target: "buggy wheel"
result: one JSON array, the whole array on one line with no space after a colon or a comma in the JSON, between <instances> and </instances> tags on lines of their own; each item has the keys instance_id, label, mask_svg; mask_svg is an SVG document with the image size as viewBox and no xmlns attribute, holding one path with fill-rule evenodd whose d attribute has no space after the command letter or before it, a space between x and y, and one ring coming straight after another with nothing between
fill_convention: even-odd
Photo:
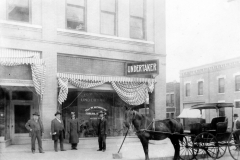
<instances>
[{"instance_id":1,"label":"buggy wheel","mask_svg":"<svg viewBox=\"0 0 240 160\"><path fill-rule=\"evenodd\" d=\"M218 142L219 148L219 150L216 158L218 159L224 156L225 153L227 149L227 141L220 141L222 142Z\"/></svg>"},{"instance_id":2,"label":"buggy wheel","mask_svg":"<svg viewBox=\"0 0 240 160\"><path fill-rule=\"evenodd\" d=\"M230 154L234 160L239 160L240 158L240 142L239 140L240 136L239 138L240 134L240 130L235 130L237 131L233 131L230 136L228 142L228 149Z\"/></svg>"},{"instance_id":3,"label":"buggy wheel","mask_svg":"<svg viewBox=\"0 0 240 160\"><path fill-rule=\"evenodd\" d=\"M189 137L185 137L184 136L183 141L178 142L180 143L180 151L179 158L182 160L190 160L195 159L195 156L196 158L198 152L198 148L193 148L193 144L191 138Z\"/></svg>"},{"instance_id":4,"label":"buggy wheel","mask_svg":"<svg viewBox=\"0 0 240 160\"><path fill-rule=\"evenodd\" d=\"M199 154L199 159L216 159L219 151L219 145L217 140L215 136L210 133L204 132L196 136L196 138L194 140L194 146L195 146L199 149L198 156Z\"/></svg>"}]
</instances>

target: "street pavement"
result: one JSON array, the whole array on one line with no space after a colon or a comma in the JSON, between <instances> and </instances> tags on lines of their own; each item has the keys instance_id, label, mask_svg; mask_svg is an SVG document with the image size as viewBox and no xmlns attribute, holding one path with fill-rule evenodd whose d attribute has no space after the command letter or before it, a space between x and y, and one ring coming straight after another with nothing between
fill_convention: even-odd
<instances>
[{"instance_id":1,"label":"street pavement","mask_svg":"<svg viewBox=\"0 0 240 160\"><path fill-rule=\"evenodd\" d=\"M53 148L53 141L49 140L43 141L43 146L45 153L41 154L37 149L35 154L31 154L30 144L18 145L12 145L8 147L0 153L0 160L74 160L78 159L85 160L113 160L113 154L117 153L121 144L122 139L116 140L116 144L111 142L114 140L108 140L112 143L109 143L107 138L107 150L104 152L97 151L98 147L98 143L97 138L94 138L89 145L87 141L80 141L78 145L78 150L71 150L71 145L67 143L63 144L66 151L61 151L55 152ZM151 160L171 160L174 154L174 150L172 145L169 139L159 141L150 141L149 148L149 156ZM140 142L136 137L135 141L127 141L123 145L121 151L123 157L122 160L144 160L144 153ZM219 160L233 160L229 155L228 150L225 156ZM37 141L36 143L36 150L37 148Z\"/></svg>"}]
</instances>

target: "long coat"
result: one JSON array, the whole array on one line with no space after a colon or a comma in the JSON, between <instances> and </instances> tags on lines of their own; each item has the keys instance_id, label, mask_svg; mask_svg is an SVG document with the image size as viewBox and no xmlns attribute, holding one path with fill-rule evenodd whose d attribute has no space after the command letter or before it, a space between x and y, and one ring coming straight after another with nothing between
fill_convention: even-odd
<instances>
[{"instance_id":1,"label":"long coat","mask_svg":"<svg viewBox=\"0 0 240 160\"><path fill-rule=\"evenodd\" d=\"M36 124L34 119L32 119L28 120L28 121L25 125L25 126L29 131L29 135L31 138L32 134L32 131L34 131L36 130ZM40 127L41 137L42 135L42 134L44 131L43 125L40 119L38 119L38 122ZM31 132L30 130L31 128L32 130Z\"/></svg>"},{"instance_id":2,"label":"long coat","mask_svg":"<svg viewBox=\"0 0 240 160\"><path fill-rule=\"evenodd\" d=\"M80 128L79 124L78 119L71 119L67 122L69 123L68 127L69 139L69 143L79 143L79 139L78 134L80 132Z\"/></svg>"},{"instance_id":3,"label":"long coat","mask_svg":"<svg viewBox=\"0 0 240 160\"><path fill-rule=\"evenodd\" d=\"M59 132L62 131L63 138L65 138L64 129L63 121L61 119L61 124L56 118L52 120L51 125L51 133L53 134L55 132L58 134L54 135L52 135L52 140L58 140L59 136Z\"/></svg>"},{"instance_id":4,"label":"long coat","mask_svg":"<svg viewBox=\"0 0 240 160\"><path fill-rule=\"evenodd\" d=\"M102 119L104 120L99 119L98 124L98 135L97 133L98 136L102 135L106 135L107 133L107 122L105 118Z\"/></svg>"}]
</instances>

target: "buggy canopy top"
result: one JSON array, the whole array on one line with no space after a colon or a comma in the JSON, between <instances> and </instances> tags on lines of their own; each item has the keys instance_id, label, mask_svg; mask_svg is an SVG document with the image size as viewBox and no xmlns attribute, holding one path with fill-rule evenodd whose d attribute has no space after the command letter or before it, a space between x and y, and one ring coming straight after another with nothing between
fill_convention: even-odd
<instances>
[{"instance_id":1,"label":"buggy canopy top","mask_svg":"<svg viewBox=\"0 0 240 160\"><path fill-rule=\"evenodd\" d=\"M235 106L231 103L203 103L205 104L200 104L194 105L190 108L192 109L196 109L200 110L205 109L215 109L219 110L220 108L233 107Z\"/></svg>"}]
</instances>

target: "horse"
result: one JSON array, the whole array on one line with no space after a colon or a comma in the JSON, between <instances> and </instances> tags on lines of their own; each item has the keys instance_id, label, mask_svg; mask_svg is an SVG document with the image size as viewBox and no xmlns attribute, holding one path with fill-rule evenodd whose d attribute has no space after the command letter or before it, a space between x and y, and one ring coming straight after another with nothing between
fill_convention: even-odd
<instances>
[{"instance_id":1,"label":"horse","mask_svg":"<svg viewBox=\"0 0 240 160\"><path fill-rule=\"evenodd\" d=\"M127 109L125 113L125 122L124 122L127 128L132 123L136 130L136 133L143 147L143 148L145 155L145 160L149 160L148 150L148 146L149 140L163 140L167 138L169 138L175 150L175 154L174 155L173 160L177 160L179 158L180 146L179 142L181 141L182 143L183 139L183 127L181 123L174 119L170 119L158 120L151 124L151 121L145 116L141 114L134 110L131 110ZM146 130L145 126L149 126Z\"/></svg>"}]
</instances>

